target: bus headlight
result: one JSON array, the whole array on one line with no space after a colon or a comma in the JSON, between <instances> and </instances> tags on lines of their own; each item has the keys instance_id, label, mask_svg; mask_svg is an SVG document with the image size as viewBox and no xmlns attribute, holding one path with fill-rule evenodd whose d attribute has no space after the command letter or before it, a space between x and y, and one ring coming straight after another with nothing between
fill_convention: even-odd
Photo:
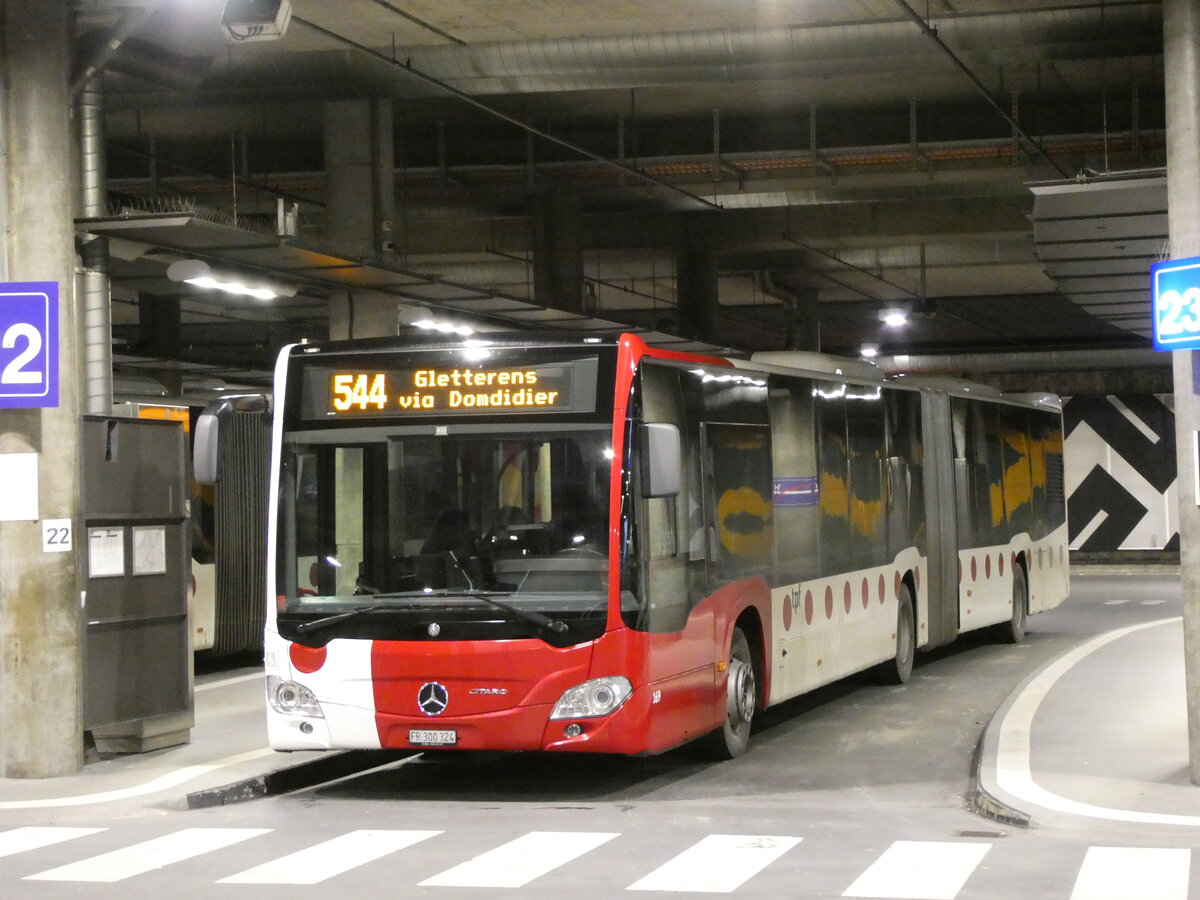
<instances>
[{"instance_id":1,"label":"bus headlight","mask_svg":"<svg viewBox=\"0 0 1200 900\"><path fill-rule=\"evenodd\" d=\"M629 680L622 676L609 676L584 682L565 691L556 704L550 716L551 720L606 716L619 708L632 693L632 686Z\"/></svg>"},{"instance_id":2,"label":"bus headlight","mask_svg":"<svg viewBox=\"0 0 1200 900\"><path fill-rule=\"evenodd\" d=\"M297 683L274 676L267 676L267 694L268 702L275 711L287 715L300 715L323 718L323 713L316 697L311 690Z\"/></svg>"}]
</instances>

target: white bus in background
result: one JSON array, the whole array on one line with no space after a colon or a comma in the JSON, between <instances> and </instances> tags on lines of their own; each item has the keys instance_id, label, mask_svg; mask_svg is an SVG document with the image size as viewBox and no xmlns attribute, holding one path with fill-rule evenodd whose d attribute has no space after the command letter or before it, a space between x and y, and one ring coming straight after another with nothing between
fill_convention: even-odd
<instances>
[{"instance_id":1,"label":"white bus in background","mask_svg":"<svg viewBox=\"0 0 1200 900\"><path fill-rule=\"evenodd\" d=\"M214 487L197 485L188 472L189 496L188 508L191 525L191 574L188 598L192 651L220 657L261 652L265 614L263 606L266 541L266 490L270 434L258 417L236 417L221 483ZM114 415L177 421L187 434L190 448L195 421L208 401L170 398L143 400L118 396L114 404Z\"/></svg>"}]
</instances>

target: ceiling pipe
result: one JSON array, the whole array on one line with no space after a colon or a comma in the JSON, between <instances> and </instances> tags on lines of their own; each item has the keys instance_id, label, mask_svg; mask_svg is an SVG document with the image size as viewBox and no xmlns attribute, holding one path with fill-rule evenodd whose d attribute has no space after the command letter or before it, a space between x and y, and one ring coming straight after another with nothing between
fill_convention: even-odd
<instances>
[{"instance_id":1,"label":"ceiling pipe","mask_svg":"<svg viewBox=\"0 0 1200 900\"><path fill-rule=\"evenodd\" d=\"M94 39L94 45L76 64L70 84L70 92L73 97L78 95L83 88L94 76L98 75L113 58L124 43L148 16L149 10L144 7L132 7L127 9L118 21L110 28Z\"/></svg>"},{"instance_id":2,"label":"ceiling pipe","mask_svg":"<svg viewBox=\"0 0 1200 900\"><path fill-rule=\"evenodd\" d=\"M820 78L834 61L844 66L848 59L860 64L865 75L889 61L911 65L913 60L927 58L925 39L901 19L863 23L830 25L782 25L769 27L615 35L471 44L466 46L428 45L402 48L396 52L414 68L472 94L537 92L682 83L710 77L714 67L723 72L751 66L776 65ZM957 46L990 58L1006 45L1024 53L1034 36L1029 32L1039 25L1064 47L1063 58L1077 58L1080 44L1100 42L1104 51L1119 55L1161 52L1161 6L1156 3L1106 5L1102 18L1099 7L1054 8L1043 13L1021 12L946 17L939 28Z\"/></svg>"},{"instance_id":3,"label":"ceiling pipe","mask_svg":"<svg viewBox=\"0 0 1200 900\"><path fill-rule=\"evenodd\" d=\"M148 81L156 85L167 85L180 90L193 90L199 87L212 64L212 60L204 57L185 56L136 38L130 38L108 64L108 70Z\"/></svg>"},{"instance_id":4,"label":"ceiling pipe","mask_svg":"<svg viewBox=\"0 0 1200 900\"><path fill-rule=\"evenodd\" d=\"M957 68L965 74L983 96L1012 128L1014 132L1027 142L1042 158L1065 178L1069 177L1067 172L1050 157L1041 143L1026 133L1017 121L991 93L978 77L941 38L936 27L932 27L904 0L895 0L898 4L933 42L940 48Z\"/></svg>"},{"instance_id":5,"label":"ceiling pipe","mask_svg":"<svg viewBox=\"0 0 1200 900\"><path fill-rule=\"evenodd\" d=\"M108 241L105 237L91 236L81 242L81 264L76 276L82 311L83 335L82 359L84 372L82 406L86 414L109 415L112 411L112 342L110 282L108 272ZM105 145L104 140L104 98L101 79L96 78L86 82L74 100L78 120L79 160L79 208L83 217L103 216L107 202Z\"/></svg>"},{"instance_id":6,"label":"ceiling pipe","mask_svg":"<svg viewBox=\"0 0 1200 900\"><path fill-rule=\"evenodd\" d=\"M294 20L331 39L346 45L415 79L451 95L463 102L525 131L528 135L536 136L590 159L621 171L653 186L665 189L685 197L691 201L711 210L721 210L720 206L688 191L649 175L637 168L602 156L488 105L468 94L412 66L410 59L400 62L337 33L294 15Z\"/></svg>"}]
</instances>

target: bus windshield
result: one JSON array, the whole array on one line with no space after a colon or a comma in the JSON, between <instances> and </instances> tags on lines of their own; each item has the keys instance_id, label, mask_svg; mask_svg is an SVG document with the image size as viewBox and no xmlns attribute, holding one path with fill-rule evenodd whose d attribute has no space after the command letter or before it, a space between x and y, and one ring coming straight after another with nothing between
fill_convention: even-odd
<instances>
[{"instance_id":1,"label":"bus windshield","mask_svg":"<svg viewBox=\"0 0 1200 900\"><path fill-rule=\"evenodd\" d=\"M490 618L522 619L521 610L604 622L606 608L611 431L606 427L579 426L575 428L472 433L460 428L448 435L386 433L375 429L293 434L282 445L277 561L280 622L298 623L361 609L354 619L357 634L367 619L383 623L400 611L487 609Z\"/></svg>"}]
</instances>

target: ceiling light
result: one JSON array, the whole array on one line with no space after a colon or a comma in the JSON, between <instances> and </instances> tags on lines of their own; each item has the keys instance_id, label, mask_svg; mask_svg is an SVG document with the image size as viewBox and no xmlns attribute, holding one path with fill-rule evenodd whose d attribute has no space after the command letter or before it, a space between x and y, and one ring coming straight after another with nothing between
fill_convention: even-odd
<instances>
[{"instance_id":1,"label":"ceiling light","mask_svg":"<svg viewBox=\"0 0 1200 900\"><path fill-rule=\"evenodd\" d=\"M281 38L285 34L292 15L291 0L227 0L220 22L222 28L230 40L236 42L275 40Z\"/></svg>"},{"instance_id":2,"label":"ceiling light","mask_svg":"<svg viewBox=\"0 0 1200 900\"><path fill-rule=\"evenodd\" d=\"M899 308L885 308L880 310L879 316L884 325L893 328L903 327L908 322L908 314L906 310Z\"/></svg>"},{"instance_id":3,"label":"ceiling light","mask_svg":"<svg viewBox=\"0 0 1200 900\"><path fill-rule=\"evenodd\" d=\"M469 336L474 333L473 329L468 326L455 324L446 320L438 320L430 317L417 320L412 323L413 326L424 330L430 330L439 332L445 334L453 334L465 337Z\"/></svg>"},{"instance_id":4,"label":"ceiling light","mask_svg":"<svg viewBox=\"0 0 1200 900\"><path fill-rule=\"evenodd\" d=\"M280 296L294 296L297 292L297 287L257 277L245 277L236 273L215 271L204 260L186 259L171 263L167 269L167 277L173 281L187 283L204 289L217 290L236 295L250 297L262 300L270 300Z\"/></svg>"},{"instance_id":5,"label":"ceiling light","mask_svg":"<svg viewBox=\"0 0 1200 900\"><path fill-rule=\"evenodd\" d=\"M879 352L878 346L873 344L864 344L861 349L860 353L862 358L867 359L873 359L877 357Z\"/></svg>"}]
</instances>

